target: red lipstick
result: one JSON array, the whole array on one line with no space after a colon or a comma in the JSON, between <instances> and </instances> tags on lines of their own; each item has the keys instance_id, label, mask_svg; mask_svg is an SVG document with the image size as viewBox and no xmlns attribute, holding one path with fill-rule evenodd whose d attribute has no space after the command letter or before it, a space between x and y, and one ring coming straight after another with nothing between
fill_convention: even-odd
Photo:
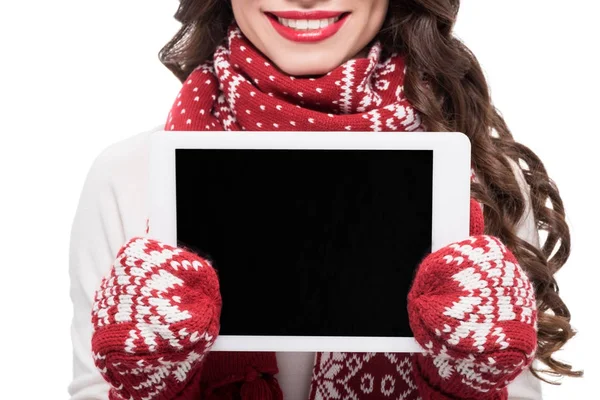
<instances>
[{"instance_id":1,"label":"red lipstick","mask_svg":"<svg viewBox=\"0 0 600 400\"><path fill-rule=\"evenodd\" d=\"M280 35L289 40L297 42L316 42L324 40L332 36L337 33L346 21L350 13L331 11L321 11L315 10L313 11L279 11L266 13L272 25ZM317 20L333 18L339 18L338 20L322 28L310 29L296 29L286 26L279 22L278 17L281 18L297 20Z\"/></svg>"}]
</instances>

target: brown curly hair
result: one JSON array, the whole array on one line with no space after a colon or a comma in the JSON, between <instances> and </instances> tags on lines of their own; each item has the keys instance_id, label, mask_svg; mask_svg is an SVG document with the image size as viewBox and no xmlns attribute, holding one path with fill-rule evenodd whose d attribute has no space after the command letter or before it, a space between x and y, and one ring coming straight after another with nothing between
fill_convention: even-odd
<instances>
[{"instance_id":1,"label":"brown curly hair","mask_svg":"<svg viewBox=\"0 0 600 400\"><path fill-rule=\"evenodd\" d=\"M527 147L515 141L502 116L492 104L487 83L477 59L465 45L452 34L461 0L390 0L386 20L376 40L380 40L388 53L400 52L405 55L407 70L405 81L405 94L422 116L424 124L429 131L456 131L465 133L470 139L472 146L472 161L479 183L472 184L472 194L484 207L487 234L499 237L514 253L534 284L538 305L538 340L537 359L546 364L548 368L541 371L531 369L538 378L543 379L538 373L543 372L555 376L582 376L582 371L574 371L570 365L552 358L575 333L570 324L570 312L560 297L554 274L565 264L570 252L570 235L561 198L554 182L550 180L541 160ZM234 19L230 3L222 0L180 0L180 5L174 17L182 24L181 28L159 53L160 61L183 82L193 69L211 57L216 47L225 38L227 29ZM545 240L539 249L516 236L515 230L525 211L527 204L511 166L510 158L519 166L529 187L535 221Z\"/></svg>"}]
</instances>

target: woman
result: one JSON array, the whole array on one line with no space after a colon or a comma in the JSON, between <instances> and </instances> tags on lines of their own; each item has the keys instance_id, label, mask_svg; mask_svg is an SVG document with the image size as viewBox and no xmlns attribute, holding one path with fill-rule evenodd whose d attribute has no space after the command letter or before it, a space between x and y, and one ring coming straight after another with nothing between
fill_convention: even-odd
<instances>
[{"instance_id":1,"label":"woman","mask_svg":"<svg viewBox=\"0 0 600 400\"><path fill-rule=\"evenodd\" d=\"M471 238L428 256L418 269L408 302L412 330L426 351L423 355L327 353L307 354L209 353L218 331L220 300L217 277L209 262L188 251L138 237L147 234L146 172L148 136L147 132L110 147L96 161L86 181L73 230L71 250L72 295L75 309L73 328L75 378L70 388L73 399L153 399L278 399L396 398L413 399L540 399L538 373L529 367L534 358L547 365L552 374L576 376L571 367L551 357L573 335L567 308L559 297L553 275L565 262L569 253L569 236L561 200L536 154L514 140L504 121L492 105L483 73L473 54L451 34L459 6L459 0L182 0L176 17L184 26L161 52L161 60L184 84L168 117L164 130L460 131L471 139L473 168ZM141 293L134 268L144 262L169 274L184 287L177 311L177 328L162 332L158 341L140 323L174 317L152 308L153 294ZM502 283L487 274L484 289L470 293L472 305L448 316L446 311L467 295L456 285L441 309L431 310L423 306L439 286L431 285L431 277L450 265L449 277L482 265L493 259ZM456 260L467 248L483 252L483 258L469 257L469 263L441 262L445 257ZM145 306L141 321L123 317L119 309ZM174 269L171 262L194 264L198 271ZM538 227L548 232L540 249ZM501 314L502 304L509 305L510 312Z\"/></svg>"}]
</instances>

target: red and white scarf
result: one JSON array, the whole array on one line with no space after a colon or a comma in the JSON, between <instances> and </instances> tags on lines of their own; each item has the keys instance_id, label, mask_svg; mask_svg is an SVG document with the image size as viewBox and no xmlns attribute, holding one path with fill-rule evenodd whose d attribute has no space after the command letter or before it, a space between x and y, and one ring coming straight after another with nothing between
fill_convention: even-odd
<instances>
[{"instance_id":1,"label":"red and white scarf","mask_svg":"<svg viewBox=\"0 0 600 400\"><path fill-rule=\"evenodd\" d=\"M404 95L405 62L401 55L395 54L381 60L382 46L376 42L370 49L367 57L350 60L323 76L308 78L287 75L272 64L243 36L238 28L231 28L227 42L217 48L213 59L197 67L188 77L181 90L169 115L165 130L181 131L227 130L270 131L422 131L421 119Z\"/></svg>"}]
</instances>

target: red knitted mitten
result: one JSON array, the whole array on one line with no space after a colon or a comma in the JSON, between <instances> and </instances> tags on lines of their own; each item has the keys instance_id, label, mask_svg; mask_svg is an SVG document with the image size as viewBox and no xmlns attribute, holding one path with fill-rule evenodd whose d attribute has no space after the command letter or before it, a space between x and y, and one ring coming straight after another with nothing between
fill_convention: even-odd
<instances>
[{"instance_id":1,"label":"red knitted mitten","mask_svg":"<svg viewBox=\"0 0 600 400\"><path fill-rule=\"evenodd\" d=\"M218 335L221 304L218 279L215 271L208 262L191 252L163 244L157 241L143 238L134 238L121 248L109 276L105 278L96 294L92 315L92 321L95 329L92 340L92 348L96 365L112 387L109 396L112 400L131 399L184 400L197 398L200 391L200 372L202 361Z\"/></svg>"},{"instance_id":2,"label":"red knitted mitten","mask_svg":"<svg viewBox=\"0 0 600 400\"><path fill-rule=\"evenodd\" d=\"M419 267L408 298L409 319L416 339L427 352L414 356L413 374L423 399L507 399L506 386L533 361L537 345L537 314L533 288L528 278L513 255L496 237L477 235L445 247L429 255Z\"/></svg>"}]
</instances>

